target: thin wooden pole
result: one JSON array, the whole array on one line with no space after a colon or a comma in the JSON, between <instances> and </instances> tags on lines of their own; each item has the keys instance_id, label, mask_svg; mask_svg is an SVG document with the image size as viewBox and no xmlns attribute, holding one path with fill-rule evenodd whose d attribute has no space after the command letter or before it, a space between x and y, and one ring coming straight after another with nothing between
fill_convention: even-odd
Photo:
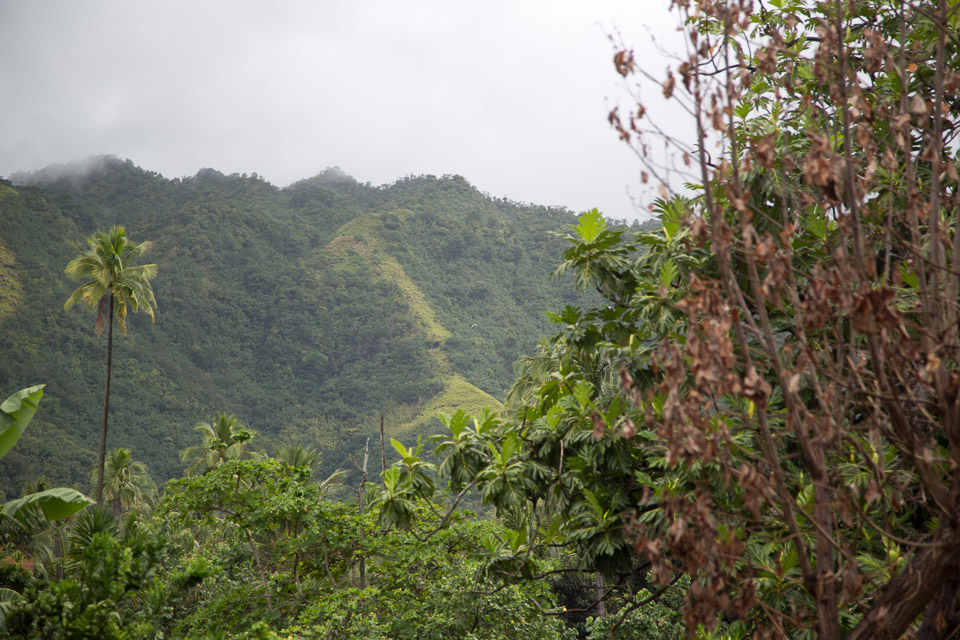
<instances>
[{"instance_id":1,"label":"thin wooden pole","mask_svg":"<svg viewBox=\"0 0 960 640\"><path fill-rule=\"evenodd\" d=\"M381 459L381 481L384 489L386 489L385 481L384 477L385 469L385 449L384 426L384 417L380 415L380 437Z\"/></svg>"},{"instance_id":2,"label":"thin wooden pole","mask_svg":"<svg viewBox=\"0 0 960 640\"><path fill-rule=\"evenodd\" d=\"M363 495L363 489L368 479L367 469L369 456L369 436L366 441L362 469L362 482L358 490L358 503L361 516L364 512ZM360 589L366 588L366 577L365 554L361 554L359 564L359 571ZM361 543L365 542L365 534L362 521L360 523L360 535Z\"/></svg>"}]
</instances>

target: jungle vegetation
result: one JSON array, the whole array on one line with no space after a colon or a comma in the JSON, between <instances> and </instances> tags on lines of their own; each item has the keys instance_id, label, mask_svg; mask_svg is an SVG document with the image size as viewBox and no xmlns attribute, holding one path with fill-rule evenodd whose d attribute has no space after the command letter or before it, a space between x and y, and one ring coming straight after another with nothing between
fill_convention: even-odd
<instances>
[{"instance_id":1,"label":"jungle vegetation","mask_svg":"<svg viewBox=\"0 0 960 640\"><path fill-rule=\"evenodd\" d=\"M802 639L946 639L960 637L960 183L958 168L960 5L952 1L763 2L674 2L691 48L664 79L645 69L626 45L614 53L615 70L628 81L655 87L691 116L696 145L667 137L687 171L681 194L647 150L664 130L648 123L643 102L610 114L610 124L647 164L642 179L660 181L656 227L628 229L591 210L569 221L555 257L554 282L592 300L554 299L553 332L520 360L502 405L439 412L436 432L405 432L348 452L353 476L325 475L313 451L292 439L273 455L249 455L256 435L226 412L199 428L182 458L192 471L169 481L153 500L119 500L117 514L87 507L83 496L57 492L52 518L39 501L43 486L3 506L0 604L6 633L15 637L256 638L300 640L323 638ZM424 337L423 358L467 382L468 367L442 348L456 337L453 307L421 306L445 286L412 278L419 268L470 249L438 240L427 256L383 254L382 240L422 215L412 208L346 220L315 259L318 297L325 301L342 256L366 256L367 277L349 282L358 295L387 271L413 314L404 327ZM38 407L40 387L30 387L2 404L0 443L11 451ZM274 354L272 373L294 366L295 354ZM31 280L7 287L6 300L27 296ZM460 180L434 181L457 192ZM112 468L134 468L119 454ZM398 182L399 193L425 179ZM282 415L284 395L270 406Z\"/></svg>"},{"instance_id":2,"label":"jungle vegetation","mask_svg":"<svg viewBox=\"0 0 960 640\"><path fill-rule=\"evenodd\" d=\"M577 304L589 298L547 277L563 241L552 235L574 219L569 212L490 199L459 177L410 177L381 188L360 184L335 169L279 190L256 176L228 176L206 169L191 178L170 180L115 158L102 157L75 166L55 167L0 184L0 361L0 388L15 389L45 382L45 410L35 433L28 433L0 470L0 490L11 498L40 475L57 484L86 483L90 451L96 451L105 415L89 401L94 394L104 398L104 364L112 353L108 439L100 438L101 453L123 445L147 465L158 482L181 474L180 450L194 444L194 426L223 410L261 434L257 446L265 451L296 440L325 450L325 471L332 472L371 435L377 435L381 415L389 434L398 437L437 429L436 410L475 409L501 402L513 379L513 361L532 351L551 326L545 314L560 300ZM151 313L125 316L127 334L98 338L92 317L62 308L78 284L64 276L64 268L76 257L110 244L107 231L119 222L134 241L123 250L150 248L130 264L151 265L146 275L157 303L154 323L150 299L131 301Z\"/></svg>"}]
</instances>

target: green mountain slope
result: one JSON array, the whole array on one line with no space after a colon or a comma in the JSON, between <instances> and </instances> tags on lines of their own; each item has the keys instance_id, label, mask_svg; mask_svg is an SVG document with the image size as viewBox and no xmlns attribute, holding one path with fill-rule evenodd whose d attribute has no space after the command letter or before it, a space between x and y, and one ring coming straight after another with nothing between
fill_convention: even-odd
<instances>
[{"instance_id":1,"label":"green mountain slope","mask_svg":"<svg viewBox=\"0 0 960 640\"><path fill-rule=\"evenodd\" d=\"M232 412L261 434L257 441L264 448L280 442L307 442L326 450L326 466L336 467L386 420L389 435L429 431L435 411L497 403L513 380L512 364L550 330L543 312L581 301L567 283L552 283L548 277L564 245L552 234L574 220L569 212L490 199L459 177L416 177L382 187L360 184L335 168L281 190L255 176L224 175L206 168L191 178L170 180L115 158L102 157L80 166L56 167L0 184L0 389L15 390L41 381L49 385L38 421L0 468L0 487L10 496L41 475L56 484L85 484L99 433L106 340L95 337L93 313L62 307L74 284L62 271L93 231L124 223L132 240L154 242L142 261L159 264L154 286L159 306L155 325L139 315L128 319L129 334L115 340L109 447L126 446L161 480L181 474L177 452L197 439L192 427L218 410Z\"/></svg>"}]
</instances>

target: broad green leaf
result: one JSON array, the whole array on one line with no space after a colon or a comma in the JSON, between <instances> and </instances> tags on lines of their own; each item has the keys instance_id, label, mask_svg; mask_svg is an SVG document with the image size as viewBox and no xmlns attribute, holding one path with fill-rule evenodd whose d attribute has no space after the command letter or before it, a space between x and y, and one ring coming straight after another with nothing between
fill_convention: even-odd
<instances>
[{"instance_id":1,"label":"broad green leaf","mask_svg":"<svg viewBox=\"0 0 960 640\"><path fill-rule=\"evenodd\" d=\"M501 462L504 462L510 459L519 449L519 443L515 433L511 433L504 439L503 444Z\"/></svg>"},{"instance_id":2,"label":"broad green leaf","mask_svg":"<svg viewBox=\"0 0 960 640\"><path fill-rule=\"evenodd\" d=\"M603 218L601 213L596 208L582 214L579 218L579 222L574 228L585 243L593 242L607 227L606 221Z\"/></svg>"},{"instance_id":3,"label":"broad green leaf","mask_svg":"<svg viewBox=\"0 0 960 640\"><path fill-rule=\"evenodd\" d=\"M6 627L5 621L8 613L11 609L13 604L23 596L17 592L8 588L0 588L0 632L4 631Z\"/></svg>"},{"instance_id":4,"label":"broad green leaf","mask_svg":"<svg viewBox=\"0 0 960 640\"><path fill-rule=\"evenodd\" d=\"M384 471L382 476L387 492L392 493L396 492L401 480L401 470L395 467L391 467Z\"/></svg>"},{"instance_id":5,"label":"broad green leaf","mask_svg":"<svg viewBox=\"0 0 960 640\"><path fill-rule=\"evenodd\" d=\"M518 530L505 529L504 536L510 544L512 550L515 554L519 552L521 546L525 544L527 540L527 535L526 530L522 528Z\"/></svg>"},{"instance_id":6,"label":"broad green leaf","mask_svg":"<svg viewBox=\"0 0 960 640\"><path fill-rule=\"evenodd\" d=\"M484 547L491 555L495 555L498 551L501 543L492 533L485 533L479 540Z\"/></svg>"},{"instance_id":7,"label":"broad green leaf","mask_svg":"<svg viewBox=\"0 0 960 640\"><path fill-rule=\"evenodd\" d=\"M905 264L901 264L900 273L902 283L912 288L917 289L919 286L919 281L915 272L911 271L909 267Z\"/></svg>"},{"instance_id":8,"label":"broad green leaf","mask_svg":"<svg viewBox=\"0 0 960 640\"><path fill-rule=\"evenodd\" d=\"M679 233L681 229L683 213L685 208L684 201L678 198L670 201L660 198L656 198L652 206L653 211L658 215L661 221L661 229L667 241L672 241Z\"/></svg>"},{"instance_id":9,"label":"broad green leaf","mask_svg":"<svg viewBox=\"0 0 960 640\"><path fill-rule=\"evenodd\" d=\"M455 438L459 438L461 433L469 426L471 416L458 407L453 416L444 416L440 418L446 425L448 427Z\"/></svg>"},{"instance_id":10,"label":"broad green leaf","mask_svg":"<svg viewBox=\"0 0 960 640\"><path fill-rule=\"evenodd\" d=\"M828 225L826 217L822 211L815 211L806 216L803 221L803 225L812 235L821 240L827 240Z\"/></svg>"},{"instance_id":11,"label":"broad green leaf","mask_svg":"<svg viewBox=\"0 0 960 640\"><path fill-rule=\"evenodd\" d=\"M595 406L591 399L595 387L591 383L584 381L578 381L574 387L573 394L580 406L581 410L585 410L588 408L592 408Z\"/></svg>"},{"instance_id":12,"label":"broad green leaf","mask_svg":"<svg viewBox=\"0 0 960 640\"><path fill-rule=\"evenodd\" d=\"M405 446L401 443L395 439L391 438L390 437L390 441L395 450L399 452L402 458L407 458L410 454Z\"/></svg>"},{"instance_id":13,"label":"broad green leaf","mask_svg":"<svg viewBox=\"0 0 960 640\"><path fill-rule=\"evenodd\" d=\"M560 316L565 323L573 325L579 323L583 318L581 310L577 307L566 305Z\"/></svg>"},{"instance_id":14,"label":"broad green leaf","mask_svg":"<svg viewBox=\"0 0 960 640\"><path fill-rule=\"evenodd\" d=\"M659 274L659 281L662 286L666 288L671 286L679 271L679 270L675 262L669 257L662 265Z\"/></svg>"},{"instance_id":15,"label":"broad green leaf","mask_svg":"<svg viewBox=\"0 0 960 640\"><path fill-rule=\"evenodd\" d=\"M44 385L37 385L17 392L5 400L0 406L0 459L4 456L20 438L25 428L35 413L38 407L38 403L42 397Z\"/></svg>"},{"instance_id":16,"label":"broad green leaf","mask_svg":"<svg viewBox=\"0 0 960 640\"><path fill-rule=\"evenodd\" d=\"M557 324L562 324L563 320L560 315L549 311L548 310L545 314L550 322Z\"/></svg>"},{"instance_id":17,"label":"broad green leaf","mask_svg":"<svg viewBox=\"0 0 960 640\"><path fill-rule=\"evenodd\" d=\"M480 410L480 413L474 420L475 429L477 434L483 434L498 426L499 422L494 413L487 406Z\"/></svg>"},{"instance_id":18,"label":"broad green leaf","mask_svg":"<svg viewBox=\"0 0 960 640\"><path fill-rule=\"evenodd\" d=\"M19 593L14 590L6 588L0 588L0 602L11 602L21 597Z\"/></svg>"},{"instance_id":19,"label":"broad green leaf","mask_svg":"<svg viewBox=\"0 0 960 640\"><path fill-rule=\"evenodd\" d=\"M73 515L94 502L76 490L69 488L55 488L25 496L21 498L5 503L0 510L0 514L13 518L24 519L20 514L21 510L31 504L37 503L48 521L57 521Z\"/></svg>"},{"instance_id":20,"label":"broad green leaf","mask_svg":"<svg viewBox=\"0 0 960 640\"><path fill-rule=\"evenodd\" d=\"M603 510L594 491L586 490L585 488L583 492L588 504L595 514L602 514Z\"/></svg>"},{"instance_id":21,"label":"broad green leaf","mask_svg":"<svg viewBox=\"0 0 960 640\"><path fill-rule=\"evenodd\" d=\"M607 424L613 425L620 415L621 409L620 397L615 397L611 402L608 409L604 416Z\"/></svg>"}]
</instances>

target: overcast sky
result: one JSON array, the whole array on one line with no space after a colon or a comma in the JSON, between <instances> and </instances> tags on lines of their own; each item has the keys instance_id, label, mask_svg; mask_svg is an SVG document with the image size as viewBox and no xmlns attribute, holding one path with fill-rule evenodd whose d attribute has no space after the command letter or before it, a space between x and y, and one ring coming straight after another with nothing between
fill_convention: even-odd
<instances>
[{"instance_id":1,"label":"overcast sky","mask_svg":"<svg viewBox=\"0 0 960 640\"><path fill-rule=\"evenodd\" d=\"M615 48L607 36L618 31L648 69L661 75L669 63L651 42L651 36L677 42L667 0L277 0L142 0L0 0L0 176L110 153L171 178L192 175L205 166L227 173L257 173L281 187L336 165L360 181L383 185L409 174L459 174L490 195L581 211L595 206L614 218L637 218L630 195L645 205L649 198L640 188L640 163L606 123L609 108L630 105L628 93L611 62ZM644 100L656 98L658 87L645 88Z\"/></svg>"}]
</instances>

